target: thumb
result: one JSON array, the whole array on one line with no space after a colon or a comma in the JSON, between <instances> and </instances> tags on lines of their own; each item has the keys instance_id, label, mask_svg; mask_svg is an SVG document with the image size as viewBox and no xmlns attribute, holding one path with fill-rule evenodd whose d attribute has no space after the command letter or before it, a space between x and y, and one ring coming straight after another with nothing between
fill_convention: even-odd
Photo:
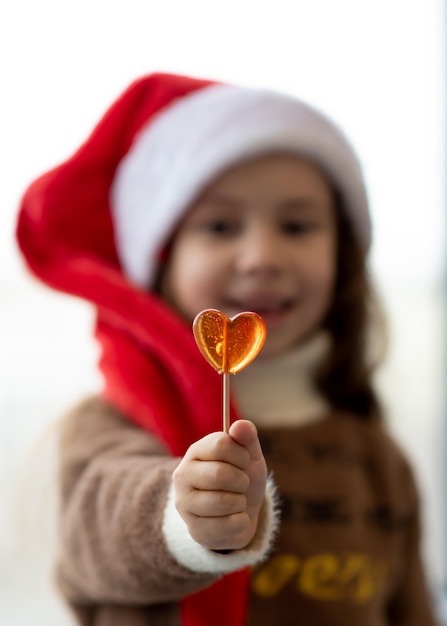
<instances>
[{"instance_id":1,"label":"thumb","mask_svg":"<svg viewBox=\"0 0 447 626\"><path fill-rule=\"evenodd\" d=\"M255 425L251 421L245 420L238 420L232 424L229 430L229 435L240 445L246 448L251 460L258 460L264 458L258 437L258 433Z\"/></svg>"},{"instance_id":2,"label":"thumb","mask_svg":"<svg viewBox=\"0 0 447 626\"><path fill-rule=\"evenodd\" d=\"M259 440L257 430L255 426L252 422L245 420L235 421L230 428L229 433L235 442L244 447L248 452L250 461L245 470L250 480L250 486L246 493L247 503L249 509L254 507L256 520L261 505L264 498L267 476L267 468Z\"/></svg>"}]
</instances>

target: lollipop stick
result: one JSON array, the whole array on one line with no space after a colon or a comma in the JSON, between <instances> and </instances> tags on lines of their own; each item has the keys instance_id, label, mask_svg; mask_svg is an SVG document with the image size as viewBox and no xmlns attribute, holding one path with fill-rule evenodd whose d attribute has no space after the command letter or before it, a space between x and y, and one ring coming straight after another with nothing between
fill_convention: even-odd
<instances>
[{"instance_id":1,"label":"lollipop stick","mask_svg":"<svg viewBox=\"0 0 447 626\"><path fill-rule=\"evenodd\" d=\"M229 433L230 421L230 373L223 373L223 430L225 433Z\"/></svg>"},{"instance_id":2,"label":"lollipop stick","mask_svg":"<svg viewBox=\"0 0 447 626\"><path fill-rule=\"evenodd\" d=\"M229 432L230 420L230 375L228 369L229 362L228 345L228 332L229 320L225 318L223 325L222 346L223 344L223 357L222 361L223 371L223 430L226 434Z\"/></svg>"}]
</instances>

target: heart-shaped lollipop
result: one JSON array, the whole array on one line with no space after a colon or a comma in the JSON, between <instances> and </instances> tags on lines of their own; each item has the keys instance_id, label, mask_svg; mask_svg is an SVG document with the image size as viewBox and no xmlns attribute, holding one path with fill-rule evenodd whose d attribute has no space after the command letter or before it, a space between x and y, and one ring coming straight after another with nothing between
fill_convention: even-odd
<instances>
[{"instance_id":1,"label":"heart-shaped lollipop","mask_svg":"<svg viewBox=\"0 0 447 626\"><path fill-rule=\"evenodd\" d=\"M263 320L256 312L243 312L231 318L220 311L215 309L207 309L198 314L193 323L193 331L196 342L203 356L211 366L223 375L224 392L223 397L223 413L224 429L227 433L229 426L229 374L236 374L252 362L259 353L266 339L266 326Z\"/></svg>"},{"instance_id":2,"label":"heart-shaped lollipop","mask_svg":"<svg viewBox=\"0 0 447 626\"><path fill-rule=\"evenodd\" d=\"M244 312L230 318L219 310L209 309L198 314L193 323L193 331L196 342L204 358L220 373L230 373L234 374L240 371L255 359L262 347L266 337L266 327L262 318L254 312Z\"/></svg>"}]
</instances>

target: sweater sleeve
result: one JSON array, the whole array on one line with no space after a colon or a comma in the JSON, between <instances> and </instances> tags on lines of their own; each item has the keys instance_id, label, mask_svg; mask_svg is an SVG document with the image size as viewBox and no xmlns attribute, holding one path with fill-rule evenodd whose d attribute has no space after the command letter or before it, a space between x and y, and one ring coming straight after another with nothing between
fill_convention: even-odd
<instances>
[{"instance_id":1,"label":"sweater sleeve","mask_svg":"<svg viewBox=\"0 0 447 626\"><path fill-rule=\"evenodd\" d=\"M114 409L99 398L91 398L80 405L62 420L60 440L60 545L57 569L57 578L60 589L69 602L85 604L104 602L135 604L149 604L176 601L211 584L226 571L233 571L263 556L266 548L264 539L259 541L259 546L244 551L235 562L224 566L226 555L211 555L210 566L194 568L194 559L186 564L177 558L165 537L164 520L169 499L172 472L180 460L171 457L156 439L124 418ZM195 548L200 554L201 547L197 544Z\"/></svg>"}]
</instances>

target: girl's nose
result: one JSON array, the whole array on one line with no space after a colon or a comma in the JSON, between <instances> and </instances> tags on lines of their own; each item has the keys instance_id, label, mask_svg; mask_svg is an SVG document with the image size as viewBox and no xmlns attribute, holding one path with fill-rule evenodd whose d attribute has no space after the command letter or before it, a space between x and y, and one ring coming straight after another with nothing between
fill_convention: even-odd
<instances>
[{"instance_id":1,"label":"girl's nose","mask_svg":"<svg viewBox=\"0 0 447 626\"><path fill-rule=\"evenodd\" d=\"M247 233L245 237L241 238L237 261L237 267L240 272L247 273L263 273L274 274L280 272L285 262L285 254L284 245L281 246L280 238L274 233L269 230L259 230Z\"/></svg>"}]
</instances>

